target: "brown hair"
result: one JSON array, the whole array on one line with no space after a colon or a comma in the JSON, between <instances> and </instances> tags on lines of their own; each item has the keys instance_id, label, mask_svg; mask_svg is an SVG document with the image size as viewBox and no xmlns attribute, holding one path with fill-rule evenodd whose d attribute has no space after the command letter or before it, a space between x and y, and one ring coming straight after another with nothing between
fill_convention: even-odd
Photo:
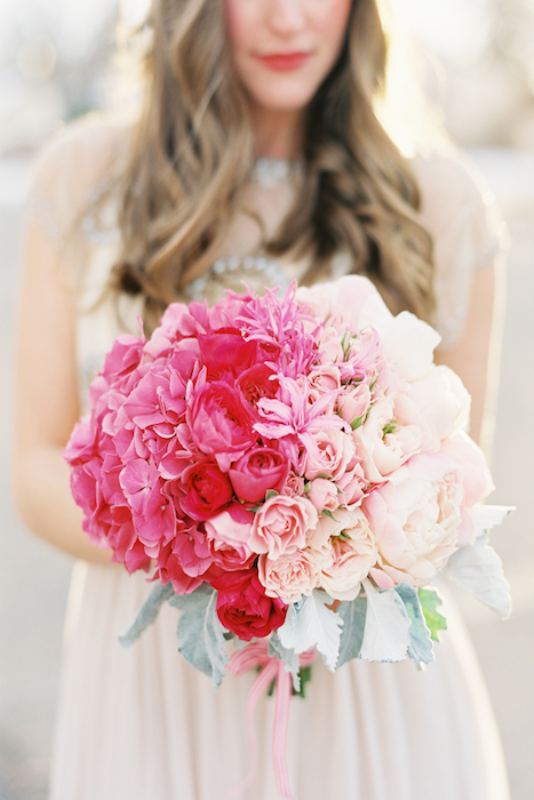
<instances>
[{"instance_id":1,"label":"brown hair","mask_svg":"<svg viewBox=\"0 0 534 800\"><path fill-rule=\"evenodd\" d=\"M152 329L166 304L180 297L183 286L209 268L218 255L254 163L254 145L245 96L234 75L226 46L223 3L218 0L154 0L149 22L153 38L146 56L146 85L144 106L132 142L128 164L122 177L120 222L123 248L111 278L116 290L144 294L146 324ZM431 238L418 221L419 191L408 164L377 119L375 102L385 89L387 45L376 0L355 0L340 58L308 107L304 142L305 178L295 203L276 237L263 245L267 253L276 256L290 252L297 257L309 256L310 266L304 280L310 283L337 250L344 249L351 254L354 272L367 275L376 284L393 312L406 308L427 319L434 308L432 253Z\"/></svg>"}]
</instances>

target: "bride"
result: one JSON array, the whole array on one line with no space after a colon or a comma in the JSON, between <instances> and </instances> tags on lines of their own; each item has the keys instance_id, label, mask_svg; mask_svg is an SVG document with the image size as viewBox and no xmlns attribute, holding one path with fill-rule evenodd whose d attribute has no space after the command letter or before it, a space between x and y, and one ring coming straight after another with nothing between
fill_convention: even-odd
<instances>
[{"instance_id":1,"label":"bride","mask_svg":"<svg viewBox=\"0 0 534 800\"><path fill-rule=\"evenodd\" d=\"M376 105L385 88L387 47L376 0L154 0L150 15L144 106L135 121L93 116L71 126L47 147L37 166L27 239L19 325L16 484L19 511L35 532L77 558L69 603L67 635L50 795L53 800L219 800L246 774L249 755L245 724L246 697L253 675L226 678L219 693L175 652L175 613L167 607L134 648L123 651L115 636L130 623L147 592L145 577L111 564L109 552L91 546L81 529L81 515L70 495L68 469L60 454L86 401L87 389L113 339L124 329L135 330L139 313L150 332L170 300L220 299L225 287L240 289L242 279L255 291L297 279L305 284L354 272L369 276L394 312L406 308L431 321L443 335L438 358L459 373L473 396L471 434L480 437L491 334L498 232L468 169L454 152L403 157L377 118ZM307 699L292 699L288 752L291 785L298 800L507 800L508 792L498 735L471 646L451 607L448 630L428 671L418 674L412 664L348 663L332 675L317 661ZM270 758L273 700L264 696L256 709L260 756L256 780L242 796L254 800L277 798Z\"/></svg>"}]
</instances>

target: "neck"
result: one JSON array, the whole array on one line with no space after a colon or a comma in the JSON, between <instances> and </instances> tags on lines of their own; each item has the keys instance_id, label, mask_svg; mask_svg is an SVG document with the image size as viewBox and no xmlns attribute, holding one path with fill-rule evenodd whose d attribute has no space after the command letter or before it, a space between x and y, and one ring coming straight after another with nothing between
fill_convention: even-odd
<instances>
[{"instance_id":1,"label":"neck","mask_svg":"<svg viewBox=\"0 0 534 800\"><path fill-rule=\"evenodd\" d=\"M296 159L302 154L303 134L303 114L301 110L289 111L274 111L252 106L251 113L257 156L276 159Z\"/></svg>"}]
</instances>

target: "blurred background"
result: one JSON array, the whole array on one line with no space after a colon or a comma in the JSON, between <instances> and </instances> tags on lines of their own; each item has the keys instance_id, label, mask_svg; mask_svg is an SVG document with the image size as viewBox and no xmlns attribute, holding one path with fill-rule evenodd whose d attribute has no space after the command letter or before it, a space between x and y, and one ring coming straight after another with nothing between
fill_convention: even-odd
<instances>
[{"instance_id":1,"label":"blurred background","mask_svg":"<svg viewBox=\"0 0 534 800\"><path fill-rule=\"evenodd\" d=\"M534 537L531 532L534 435L530 421L534 382L533 345L534 249L534 0L393 0L400 17L417 50L422 84L453 138L467 151L496 195L509 227L507 308L496 430L492 461L497 488L493 501L517 505L518 510L493 536L513 591L514 613L505 624L464 594L458 596L486 676L501 731L509 770L513 800L533 800L532 754L534 750L534 693L531 689L534 670ZM16 518L9 497L9 469L13 324L16 302L25 198L29 189L31 161L41 144L59 127L90 110L109 106L117 98L116 28L142 19L146 0L32 0L4 1L0 5L0 314L1 341L0 352L0 511L0 800L45 800L59 674L63 619L72 564L69 559L33 538Z\"/></svg>"}]
</instances>

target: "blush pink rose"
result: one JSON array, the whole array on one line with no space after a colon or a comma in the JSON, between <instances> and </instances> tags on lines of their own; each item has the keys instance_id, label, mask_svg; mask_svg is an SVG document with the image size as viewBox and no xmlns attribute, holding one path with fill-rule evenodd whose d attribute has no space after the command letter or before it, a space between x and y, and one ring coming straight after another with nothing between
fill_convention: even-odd
<instances>
[{"instance_id":1,"label":"blush pink rose","mask_svg":"<svg viewBox=\"0 0 534 800\"><path fill-rule=\"evenodd\" d=\"M330 480L321 478L317 478L310 482L306 496L318 511L328 510L333 511L339 506L339 494L335 483Z\"/></svg>"},{"instance_id":2,"label":"blush pink rose","mask_svg":"<svg viewBox=\"0 0 534 800\"><path fill-rule=\"evenodd\" d=\"M342 431L333 429L320 430L313 437L314 441L317 446L317 450L308 449L304 461L304 475L309 481L321 476L327 476L335 480L339 479L344 473L355 452L355 447L351 436Z\"/></svg>"},{"instance_id":3,"label":"blush pink rose","mask_svg":"<svg viewBox=\"0 0 534 800\"><path fill-rule=\"evenodd\" d=\"M326 367L334 363L343 361L343 349L341 343L343 334L332 325L321 330L319 340L319 353L320 363ZM338 379L339 377L339 368L338 370ZM334 386L333 388L338 388Z\"/></svg>"},{"instance_id":4,"label":"blush pink rose","mask_svg":"<svg viewBox=\"0 0 534 800\"><path fill-rule=\"evenodd\" d=\"M361 581L366 578L377 559L377 545L368 520L359 508L350 511L339 509L333 514L339 526L338 531L331 535L326 546L323 545L318 583L332 598L339 600L352 600L356 598L360 590Z\"/></svg>"},{"instance_id":5,"label":"blush pink rose","mask_svg":"<svg viewBox=\"0 0 534 800\"><path fill-rule=\"evenodd\" d=\"M368 385L363 382L352 387L339 395L336 404L336 408L341 417L350 424L363 418L371 405L372 397L371 392Z\"/></svg>"},{"instance_id":6,"label":"blush pink rose","mask_svg":"<svg viewBox=\"0 0 534 800\"><path fill-rule=\"evenodd\" d=\"M276 450L265 447L256 447L244 454L231 468L228 474L238 498L246 502L254 503L264 500L267 490L279 490L286 480L289 469L289 465L286 459Z\"/></svg>"},{"instance_id":7,"label":"blush pink rose","mask_svg":"<svg viewBox=\"0 0 534 800\"><path fill-rule=\"evenodd\" d=\"M365 476L362 464L362 455L359 450L359 446L357 441L353 439L355 446L355 453L354 458L350 461L344 474L337 480L336 485L339 494L338 501L340 505L349 506L353 506L359 504L364 495L369 490L369 483Z\"/></svg>"},{"instance_id":8,"label":"blush pink rose","mask_svg":"<svg viewBox=\"0 0 534 800\"><path fill-rule=\"evenodd\" d=\"M377 542L379 556L377 566L370 571L379 588L389 588L402 582L417 586L424 586L436 575L459 545L458 537L462 520L462 505L464 492L458 467L453 460L441 453L413 456L397 477L395 483L387 482L368 495L362 502L362 508L369 521Z\"/></svg>"},{"instance_id":9,"label":"blush pink rose","mask_svg":"<svg viewBox=\"0 0 534 800\"><path fill-rule=\"evenodd\" d=\"M293 553L306 546L306 533L316 525L318 520L317 511L311 502L303 497L291 497L283 495L277 495L264 503L256 513L249 543L252 550L258 554L267 553L271 559L276 559L285 554Z\"/></svg>"},{"instance_id":10,"label":"blush pink rose","mask_svg":"<svg viewBox=\"0 0 534 800\"><path fill-rule=\"evenodd\" d=\"M308 377L308 381L310 389L309 399L313 402L321 396L329 392L335 391L339 389L341 384L339 368L334 364L326 364L311 371Z\"/></svg>"},{"instance_id":11,"label":"blush pink rose","mask_svg":"<svg viewBox=\"0 0 534 800\"><path fill-rule=\"evenodd\" d=\"M205 528L210 550L214 563L226 570L233 571L251 566L256 557L248 544L254 519L254 514L246 509L239 503L234 503L229 508L205 522Z\"/></svg>"},{"instance_id":12,"label":"blush pink rose","mask_svg":"<svg viewBox=\"0 0 534 800\"><path fill-rule=\"evenodd\" d=\"M273 561L266 555L260 555L258 562L259 579L265 588L266 595L270 597L279 597L286 603L298 602L305 595L309 596L317 584L318 569L315 560L305 549L292 554L286 554Z\"/></svg>"},{"instance_id":13,"label":"blush pink rose","mask_svg":"<svg viewBox=\"0 0 534 800\"><path fill-rule=\"evenodd\" d=\"M245 571L229 572L211 580L211 584L217 591L216 612L223 627L234 633L241 639L248 641L255 637L262 638L269 635L273 630L279 627L284 623L287 612L287 606L280 599L267 597L264 588L259 579L257 569L253 568Z\"/></svg>"},{"instance_id":14,"label":"blush pink rose","mask_svg":"<svg viewBox=\"0 0 534 800\"><path fill-rule=\"evenodd\" d=\"M281 490L280 494L292 497L297 496L303 496L305 492L305 482L303 477L290 470L285 483Z\"/></svg>"}]
</instances>

